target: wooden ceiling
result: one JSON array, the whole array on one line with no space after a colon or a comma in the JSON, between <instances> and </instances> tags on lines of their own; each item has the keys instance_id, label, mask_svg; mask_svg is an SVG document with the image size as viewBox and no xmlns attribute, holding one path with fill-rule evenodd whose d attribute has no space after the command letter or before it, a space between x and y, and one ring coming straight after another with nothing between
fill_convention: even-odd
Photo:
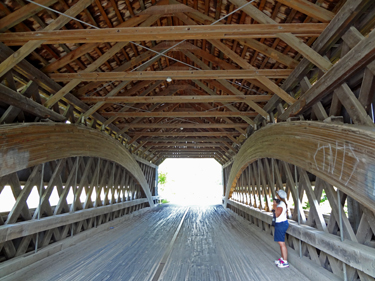
<instances>
[{"instance_id":1,"label":"wooden ceiling","mask_svg":"<svg viewBox=\"0 0 375 281\"><path fill-rule=\"evenodd\" d=\"M60 85L50 90L40 89L41 103L48 108L58 107L72 122L85 124L107 132L122 141L133 153L157 164L169 157L211 157L223 164L229 161L237 152L242 143L257 125L254 119L258 116L264 122L275 122L263 108L273 95L277 95L284 103L291 104L296 101L291 93L286 92L280 87L304 57L323 73L330 68L331 63L310 47L346 1L344 0L256 0L249 4L244 0L170 1L120 0L36 0L42 7L24 0L7 0L0 4L0 40L18 54L9 57L0 64L0 77L13 68L24 58ZM67 14L81 21L73 20L56 12ZM231 14L231 12L246 4L243 8Z\"/></svg>"}]
</instances>

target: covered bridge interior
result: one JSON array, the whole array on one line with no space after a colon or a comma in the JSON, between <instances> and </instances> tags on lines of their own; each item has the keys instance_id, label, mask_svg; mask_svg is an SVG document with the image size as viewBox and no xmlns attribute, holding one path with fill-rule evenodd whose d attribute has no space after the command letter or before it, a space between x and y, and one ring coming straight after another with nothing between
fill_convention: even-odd
<instances>
[{"instance_id":1,"label":"covered bridge interior","mask_svg":"<svg viewBox=\"0 0 375 281\"><path fill-rule=\"evenodd\" d=\"M287 193L290 225L286 237L291 267L282 273L289 280L375 280L375 146L374 115L375 67L375 0L11 0L1 0L0 9L0 200L11 193L12 208L0 214L0 280L275 280L281 273L272 262L279 257L278 246L273 240L272 201L277 190L282 189ZM207 207L160 206L158 192L158 167L166 158L213 158L222 165L223 182L222 205ZM28 200L33 191L38 193L38 207L29 207ZM52 202L51 194L57 194L59 202Z\"/></svg>"}]
</instances>

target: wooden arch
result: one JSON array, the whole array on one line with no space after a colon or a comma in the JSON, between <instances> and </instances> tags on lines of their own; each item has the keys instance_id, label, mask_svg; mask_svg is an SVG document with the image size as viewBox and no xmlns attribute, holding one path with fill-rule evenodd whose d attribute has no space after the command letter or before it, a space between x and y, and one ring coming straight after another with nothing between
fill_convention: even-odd
<instances>
[{"instance_id":1,"label":"wooden arch","mask_svg":"<svg viewBox=\"0 0 375 281\"><path fill-rule=\"evenodd\" d=\"M154 205L148 183L141 169L136 161L126 149L117 141L113 138L96 130L85 127L80 125L48 123L30 123L28 124L14 124L1 126L0 131L0 158L5 160L0 163L0 177L34 166L50 161L69 157L82 156L97 157L109 160L117 163L125 168L131 173L141 186L146 196L151 207Z\"/></svg>"},{"instance_id":2,"label":"wooden arch","mask_svg":"<svg viewBox=\"0 0 375 281\"><path fill-rule=\"evenodd\" d=\"M305 121L291 122L269 125L253 134L246 141L235 158L228 178L225 202L230 198L238 180L244 169L251 163L260 158L271 158L278 159L302 168L338 188L371 210L375 211L375 188L374 184L375 166L375 131L350 125L347 126Z\"/></svg>"}]
</instances>

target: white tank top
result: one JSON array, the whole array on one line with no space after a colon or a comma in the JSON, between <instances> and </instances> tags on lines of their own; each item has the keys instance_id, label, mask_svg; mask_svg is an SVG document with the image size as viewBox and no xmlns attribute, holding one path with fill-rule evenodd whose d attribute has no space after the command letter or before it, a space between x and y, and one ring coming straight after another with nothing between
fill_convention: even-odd
<instances>
[{"instance_id":1,"label":"white tank top","mask_svg":"<svg viewBox=\"0 0 375 281\"><path fill-rule=\"evenodd\" d=\"M286 205L283 201L279 201L281 202L277 205L277 207L281 207L283 209L282 212L279 217L276 218L276 223L278 223L283 222L287 220L287 215L286 211L287 211Z\"/></svg>"}]
</instances>

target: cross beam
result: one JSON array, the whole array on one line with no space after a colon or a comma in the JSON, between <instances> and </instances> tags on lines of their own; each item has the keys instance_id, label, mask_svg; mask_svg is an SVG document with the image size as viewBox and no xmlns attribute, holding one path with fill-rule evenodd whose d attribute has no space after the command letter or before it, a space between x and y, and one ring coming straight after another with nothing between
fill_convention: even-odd
<instances>
[{"instance_id":1,"label":"cross beam","mask_svg":"<svg viewBox=\"0 0 375 281\"><path fill-rule=\"evenodd\" d=\"M176 26L146 27L91 29L67 30L24 32L0 34L0 40L9 45L23 45L26 41L43 40L45 44L72 43L120 42L138 41L161 40L208 39L258 38L273 38L282 33L290 33L302 37L306 36L311 37L319 36L322 31L326 28L327 23L294 23L288 24L268 24L246 25L233 25L217 26L213 25L197 26Z\"/></svg>"}]
</instances>

